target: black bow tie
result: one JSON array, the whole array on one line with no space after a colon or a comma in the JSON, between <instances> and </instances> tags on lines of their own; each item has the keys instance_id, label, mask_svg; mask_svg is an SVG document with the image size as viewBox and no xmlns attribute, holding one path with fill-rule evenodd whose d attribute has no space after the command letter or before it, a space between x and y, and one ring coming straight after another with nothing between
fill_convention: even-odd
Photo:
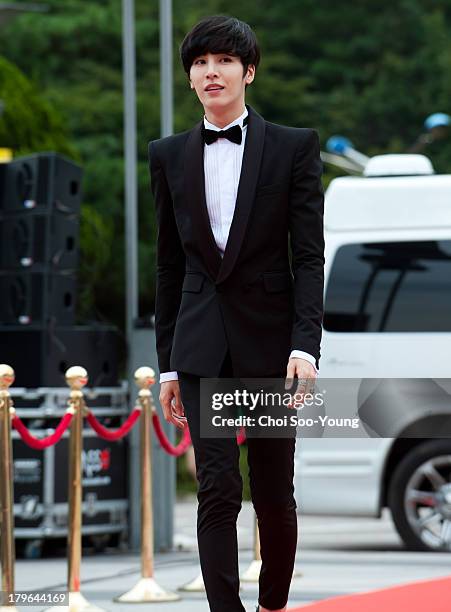
<instances>
[{"instance_id":1,"label":"black bow tie","mask_svg":"<svg viewBox=\"0 0 451 612\"><path fill-rule=\"evenodd\" d=\"M234 143L240 145L242 141L242 127L238 124L231 127L226 130L222 130L218 131L214 130L206 129L203 123L202 128L202 134L206 145L209 145L217 141L218 138L225 138ZM243 122L243 126L247 124L248 117L246 117Z\"/></svg>"}]
</instances>

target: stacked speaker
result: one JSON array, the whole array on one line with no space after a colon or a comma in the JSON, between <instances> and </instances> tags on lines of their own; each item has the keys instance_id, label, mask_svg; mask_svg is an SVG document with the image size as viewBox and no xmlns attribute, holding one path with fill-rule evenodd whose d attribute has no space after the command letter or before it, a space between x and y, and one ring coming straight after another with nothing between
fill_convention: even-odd
<instances>
[{"instance_id":1,"label":"stacked speaker","mask_svg":"<svg viewBox=\"0 0 451 612\"><path fill-rule=\"evenodd\" d=\"M48 387L65 385L64 372L70 365L79 364L85 366L90 375L90 386L114 386L118 384L118 334L114 327L102 324L76 325L77 271L79 256L79 236L82 169L71 161L55 153L40 153L16 159L7 164L0 164L0 363L9 363L16 370L16 385L23 387Z\"/></svg>"}]
</instances>

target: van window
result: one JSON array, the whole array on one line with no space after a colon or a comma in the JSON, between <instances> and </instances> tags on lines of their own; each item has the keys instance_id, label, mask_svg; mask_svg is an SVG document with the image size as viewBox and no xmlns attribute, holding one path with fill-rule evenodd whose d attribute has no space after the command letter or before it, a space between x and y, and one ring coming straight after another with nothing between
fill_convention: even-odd
<instances>
[{"instance_id":1,"label":"van window","mask_svg":"<svg viewBox=\"0 0 451 612\"><path fill-rule=\"evenodd\" d=\"M353 244L344 245L338 249L332 265L326 292L324 326L326 330L340 332L426 332L451 331L451 241L427 241L421 242L392 242Z\"/></svg>"}]
</instances>

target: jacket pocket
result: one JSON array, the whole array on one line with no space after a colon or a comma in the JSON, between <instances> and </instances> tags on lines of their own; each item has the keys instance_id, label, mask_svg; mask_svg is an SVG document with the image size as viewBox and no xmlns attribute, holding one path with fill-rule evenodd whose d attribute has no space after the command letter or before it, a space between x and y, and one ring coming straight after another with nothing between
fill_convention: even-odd
<instances>
[{"instance_id":1,"label":"jacket pocket","mask_svg":"<svg viewBox=\"0 0 451 612\"><path fill-rule=\"evenodd\" d=\"M268 195L274 195L283 192L285 184L281 182L275 183L258 187L257 186L256 197L260 197Z\"/></svg>"},{"instance_id":2,"label":"jacket pocket","mask_svg":"<svg viewBox=\"0 0 451 612\"><path fill-rule=\"evenodd\" d=\"M292 284L292 278L290 272L264 272L263 275L263 281L265 289L268 293L277 293L291 290Z\"/></svg>"},{"instance_id":3,"label":"jacket pocket","mask_svg":"<svg viewBox=\"0 0 451 612\"><path fill-rule=\"evenodd\" d=\"M186 273L183 283L182 292L186 292L199 293L202 289L204 282L205 278L202 274L192 273Z\"/></svg>"}]
</instances>

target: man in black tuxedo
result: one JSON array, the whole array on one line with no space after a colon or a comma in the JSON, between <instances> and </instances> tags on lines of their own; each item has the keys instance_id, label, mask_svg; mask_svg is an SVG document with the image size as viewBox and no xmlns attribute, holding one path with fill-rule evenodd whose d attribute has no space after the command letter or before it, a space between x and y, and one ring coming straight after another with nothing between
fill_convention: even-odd
<instances>
[{"instance_id":1,"label":"man in black tuxedo","mask_svg":"<svg viewBox=\"0 0 451 612\"><path fill-rule=\"evenodd\" d=\"M158 221L156 315L156 332L161 388L160 400L166 420L182 428L188 423L195 453L199 500L197 529L200 561L210 608L213 612L244 612L239 592L236 522L242 499L242 481L238 466L239 452L235 439L210 439L200 436L199 378L205 377L261 377L298 378L298 392L305 392L307 379L316 378L319 364L323 302L324 262L322 166L317 132L307 128L291 128L269 123L245 103L245 88L253 81L260 57L256 36L248 25L234 18L217 16L204 19L186 35L180 50L185 72L205 111L204 119L191 130L149 143L151 181ZM293 488L295 438L248 438L248 458L251 492L259 527L262 563L259 585L259 612L285 611L297 546L297 519Z\"/></svg>"}]
</instances>

